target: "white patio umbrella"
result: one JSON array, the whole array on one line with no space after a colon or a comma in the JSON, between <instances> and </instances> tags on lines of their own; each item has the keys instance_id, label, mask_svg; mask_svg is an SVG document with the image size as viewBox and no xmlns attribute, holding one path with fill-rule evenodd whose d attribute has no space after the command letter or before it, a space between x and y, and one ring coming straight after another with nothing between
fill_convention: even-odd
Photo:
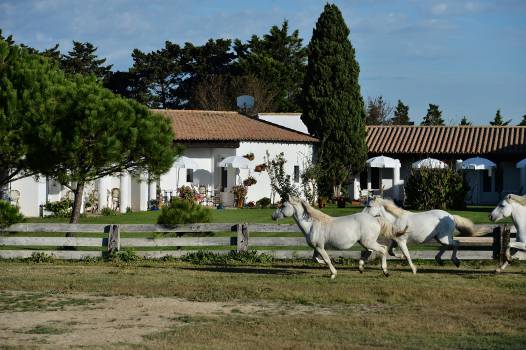
<instances>
[{"instance_id":1,"label":"white patio umbrella","mask_svg":"<svg viewBox=\"0 0 526 350\"><path fill-rule=\"evenodd\" d=\"M412 168L417 169L424 168L443 169L448 167L447 164L437 159L433 158L426 158L412 163Z\"/></svg>"},{"instance_id":2,"label":"white patio umbrella","mask_svg":"<svg viewBox=\"0 0 526 350\"><path fill-rule=\"evenodd\" d=\"M228 167L237 168L248 169L250 165L250 161L246 158L241 156L229 156L221 161L218 165L220 167Z\"/></svg>"},{"instance_id":3,"label":"white patio umbrella","mask_svg":"<svg viewBox=\"0 0 526 350\"><path fill-rule=\"evenodd\" d=\"M179 177L179 172L181 168L192 169L196 169L198 168L198 164L193 160L192 159L185 156L181 156L173 163L173 167L177 168L177 179L176 186L178 189Z\"/></svg>"},{"instance_id":4,"label":"white patio umbrella","mask_svg":"<svg viewBox=\"0 0 526 350\"><path fill-rule=\"evenodd\" d=\"M181 156L174 162L173 166L176 168L198 169L198 164L193 160L192 159L185 156Z\"/></svg>"},{"instance_id":5,"label":"white patio umbrella","mask_svg":"<svg viewBox=\"0 0 526 350\"><path fill-rule=\"evenodd\" d=\"M526 158L520 161L516 164L516 168L522 169L520 168L526 168Z\"/></svg>"},{"instance_id":6,"label":"white patio umbrella","mask_svg":"<svg viewBox=\"0 0 526 350\"><path fill-rule=\"evenodd\" d=\"M250 161L246 158L241 156L229 156L221 161L218 165L220 167L229 167L243 169L248 169L250 165ZM236 174L240 181L242 179L241 178L240 174Z\"/></svg>"},{"instance_id":7,"label":"white patio umbrella","mask_svg":"<svg viewBox=\"0 0 526 350\"><path fill-rule=\"evenodd\" d=\"M489 160L485 158L477 157L473 157L475 158L470 158L463 161L462 164L462 169L483 170L490 170L496 168L496 164Z\"/></svg>"},{"instance_id":8,"label":"white patio umbrella","mask_svg":"<svg viewBox=\"0 0 526 350\"><path fill-rule=\"evenodd\" d=\"M368 159L366 163L367 163L369 167L382 168L397 168L401 167L401 164L399 160L384 156L379 156Z\"/></svg>"}]
</instances>

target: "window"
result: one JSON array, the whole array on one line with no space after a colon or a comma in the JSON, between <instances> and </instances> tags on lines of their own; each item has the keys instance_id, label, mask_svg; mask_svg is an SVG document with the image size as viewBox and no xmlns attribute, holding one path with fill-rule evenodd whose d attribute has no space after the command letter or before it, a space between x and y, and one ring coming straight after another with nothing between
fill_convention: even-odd
<instances>
[{"instance_id":1,"label":"window","mask_svg":"<svg viewBox=\"0 0 526 350\"><path fill-rule=\"evenodd\" d=\"M300 179L300 170L298 165L295 165L294 168L294 182L299 183Z\"/></svg>"},{"instance_id":2,"label":"window","mask_svg":"<svg viewBox=\"0 0 526 350\"><path fill-rule=\"evenodd\" d=\"M191 182L189 183L193 182L193 169L187 169L186 176L186 182Z\"/></svg>"}]
</instances>

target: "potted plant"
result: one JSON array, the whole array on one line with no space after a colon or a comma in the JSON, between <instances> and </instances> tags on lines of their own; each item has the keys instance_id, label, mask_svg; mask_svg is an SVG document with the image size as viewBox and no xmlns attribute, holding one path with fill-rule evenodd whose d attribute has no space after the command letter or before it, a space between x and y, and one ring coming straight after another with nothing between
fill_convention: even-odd
<instances>
[{"instance_id":1,"label":"potted plant","mask_svg":"<svg viewBox=\"0 0 526 350\"><path fill-rule=\"evenodd\" d=\"M252 161L255 159L254 153L251 152L251 153L246 154L242 157L244 157L249 160Z\"/></svg>"},{"instance_id":2,"label":"potted plant","mask_svg":"<svg viewBox=\"0 0 526 350\"><path fill-rule=\"evenodd\" d=\"M259 172L266 171L267 167L267 165L263 163L264 164L260 164L256 165L254 170L255 172Z\"/></svg>"},{"instance_id":3,"label":"potted plant","mask_svg":"<svg viewBox=\"0 0 526 350\"><path fill-rule=\"evenodd\" d=\"M247 187L243 185L236 185L238 186L233 186L231 191L234 195L236 200L236 206L239 208L243 208L246 195L247 195Z\"/></svg>"},{"instance_id":4,"label":"potted plant","mask_svg":"<svg viewBox=\"0 0 526 350\"><path fill-rule=\"evenodd\" d=\"M336 198L337 203L337 207L340 208L345 208L346 204L346 201L345 197L341 196L340 196Z\"/></svg>"}]
</instances>

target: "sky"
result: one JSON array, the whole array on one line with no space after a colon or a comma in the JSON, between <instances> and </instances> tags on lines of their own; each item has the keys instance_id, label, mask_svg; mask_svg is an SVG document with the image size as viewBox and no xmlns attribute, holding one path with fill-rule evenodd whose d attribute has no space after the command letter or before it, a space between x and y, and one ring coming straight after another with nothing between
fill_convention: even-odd
<instances>
[{"instance_id":1,"label":"sky","mask_svg":"<svg viewBox=\"0 0 526 350\"><path fill-rule=\"evenodd\" d=\"M488 124L499 108L503 117L517 124L526 112L526 0L343 0L334 2L340 9L351 32L349 38L356 51L356 57L360 67L360 84L364 98L381 96L394 106L399 99L409 106L410 118L418 123L426 113L429 103L438 104L447 124L457 124L464 115L476 125ZM246 41L252 34L263 35L274 25L280 25L287 18L291 30L297 29L307 46L316 22L326 2L315 0L227 0L223 1L199 0L0 0L0 26L5 37L11 33L16 41L42 50L59 43L62 54L71 49L73 40L92 43L97 46L99 57L105 57L115 70L126 70L132 65L131 52L135 47L145 52L160 49L166 40L181 44L189 42L199 45L211 38L239 38Z\"/></svg>"}]
</instances>

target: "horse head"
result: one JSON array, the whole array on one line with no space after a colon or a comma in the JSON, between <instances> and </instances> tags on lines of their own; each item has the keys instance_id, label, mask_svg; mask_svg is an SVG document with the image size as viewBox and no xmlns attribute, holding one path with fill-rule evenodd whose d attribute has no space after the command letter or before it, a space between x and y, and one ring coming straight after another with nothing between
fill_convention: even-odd
<instances>
[{"instance_id":1,"label":"horse head","mask_svg":"<svg viewBox=\"0 0 526 350\"><path fill-rule=\"evenodd\" d=\"M526 201L525 197L518 196L513 194L508 194L497 206L489 215L490 220L495 222L507 217L511 216L515 205L526 205Z\"/></svg>"},{"instance_id":2,"label":"horse head","mask_svg":"<svg viewBox=\"0 0 526 350\"><path fill-rule=\"evenodd\" d=\"M290 197L289 201L286 201L279 207L276 210L272 215L272 220L277 220L281 219L285 217L290 217L294 215L295 209L293 205L296 202L291 198Z\"/></svg>"}]
</instances>

